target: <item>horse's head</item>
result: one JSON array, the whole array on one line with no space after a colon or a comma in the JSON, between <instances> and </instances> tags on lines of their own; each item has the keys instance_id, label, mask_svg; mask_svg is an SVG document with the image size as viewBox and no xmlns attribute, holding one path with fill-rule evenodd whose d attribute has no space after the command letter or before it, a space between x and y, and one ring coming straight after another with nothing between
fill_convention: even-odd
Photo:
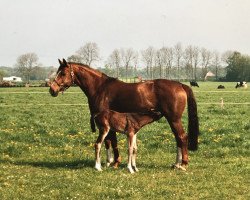
<instances>
[{"instance_id":1,"label":"horse's head","mask_svg":"<svg viewBox=\"0 0 250 200\"><path fill-rule=\"evenodd\" d=\"M62 92L69 88L74 82L74 75L73 70L70 64L69 65L65 59L64 58L62 62L59 58L58 60L60 65L59 67L56 75L53 82L50 85L50 91L49 89L50 94L54 97L58 96L58 93L61 92Z\"/></svg>"}]
</instances>

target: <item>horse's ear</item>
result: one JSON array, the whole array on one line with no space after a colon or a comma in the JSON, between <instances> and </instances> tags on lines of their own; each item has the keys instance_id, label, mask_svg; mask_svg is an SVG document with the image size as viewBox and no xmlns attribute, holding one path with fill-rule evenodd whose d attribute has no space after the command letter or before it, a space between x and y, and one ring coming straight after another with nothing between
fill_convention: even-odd
<instances>
[{"instance_id":1,"label":"horse's ear","mask_svg":"<svg viewBox=\"0 0 250 200\"><path fill-rule=\"evenodd\" d=\"M63 62L65 66L67 66L67 62L63 57Z\"/></svg>"},{"instance_id":2,"label":"horse's ear","mask_svg":"<svg viewBox=\"0 0 250 200\"><path fill-rule=\"evenodd\" d=\"M58 60L60 65L62 65L62 62L59 58Z\"/></svg>"}]
</instances>

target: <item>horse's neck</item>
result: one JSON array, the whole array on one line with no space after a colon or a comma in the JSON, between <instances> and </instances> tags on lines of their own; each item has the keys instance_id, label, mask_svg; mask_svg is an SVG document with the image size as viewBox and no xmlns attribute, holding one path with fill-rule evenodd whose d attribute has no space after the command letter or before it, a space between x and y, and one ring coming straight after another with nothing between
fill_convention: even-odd
<instances>
[{"instance_id":1,"label":"horse's neck","mask_svg":"<svg viewBox=\"0 0 250 200\"><path fill-rule=\"evenodd\" d=\"M102 85L105 82L106 78L101 76L101 72L99 75L99 73L94 71L92 73L91 69L85 69L87 68L77 66L76 74L77 78L77 82L76 83L82 90L88 98L89 100L94 98L98 90Z\"/></svg>"}]
</instances>

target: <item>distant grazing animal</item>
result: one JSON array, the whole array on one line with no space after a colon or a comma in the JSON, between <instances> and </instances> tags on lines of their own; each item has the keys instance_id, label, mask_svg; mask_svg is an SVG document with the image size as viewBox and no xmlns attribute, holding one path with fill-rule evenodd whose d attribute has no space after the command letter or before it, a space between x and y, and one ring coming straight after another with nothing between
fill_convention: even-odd
<instances>
[{"instance_id":1,"label":"distant grazing animal","mask_svg":"<svg viewBox=\"0 0 250 200\"><path fill-rule=\"evenodd\" d=\"M199 87L198 83L195 81L190 81L190 85L191 87L193 86L196 87L194 86Z\"/></svg>"},{"instance_id":2,"label":"distant grazing animal","mask_svg":"<svg viewBox=\"0 0 250 200\"><path fill-rule=\"evenodd\" d=\"M104 110L96 115L94 118L97 126L99 129L99 136L97 139L95 146L95 152L96 162L95 167L98 171L102 171L101 166L100 152L102 144L105 138L110 130L117 132L123 133L127 135L128 145L128 164L127 166L130 173L138 172L136 165L136 156L137 150L136 137L136 133L144 126L152 122L160 119L163 115L159 112L154 112L154 111L147 113L122 113L111 110Z\"/></svg>"},{"instance_id":3,"label":"distant grazing animal","mask_svg":"<svg viewBox=\"0 0 250 200\"><path fill-rule=\"evenodd\" d=\"M225 86L221 85L220 85L216 88L219 89L225 89Z\"/></svg>"},{"instance_id":4,"label":"distant grazing animal","mask_svg":"<svg viewBox=\"0 0 250 200\"><path fill-rule=\"evenodd\" d=\"M240 87L247 88L247 82L243 81L239 82L238 81L235 87L236 88Z\"/></svg>"}]
</instances>

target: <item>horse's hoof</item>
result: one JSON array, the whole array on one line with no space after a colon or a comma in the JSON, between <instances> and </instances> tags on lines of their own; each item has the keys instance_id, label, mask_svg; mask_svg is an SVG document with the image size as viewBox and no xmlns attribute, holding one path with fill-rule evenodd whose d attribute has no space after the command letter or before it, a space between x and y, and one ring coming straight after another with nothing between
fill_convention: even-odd
<instances>
[{"instance_id":1,"label":"horse's hoof","mask_svg":"<svg viewBox=\"0 0 250 200\"><path fill-rule=\"evenodd\" d=\"M108 167L112 164L110 162L107 162L106 166Z\"/></svg>"},{"instance_id":2,"label":"horse's hoof","mask_svg":"<svg viewBox=\"0 0 250 200\"><path fill-rule=\"evenodd\" d=\"M116 169L119 167L119 162L115 162L113 165L113 168Z\"/></svg>"},{"instance_id":3,"label":"horse's hoof","mask_svg":"<svg viewBox=\"0 0 250 200\"><path fill-rule=\"evenodd\" d=\"M186 167L181 165L179 168L180 170L185 171L188 169L184 168Z\"/></svg>"},{"instance_id":4,"label":"horse's hoof","mask_svg":"<svg viewBox=\"0 0 250 200\"><path fill-rule=\"evenodd\" d=\"M102 171L101 165L100 164L96 164L95 167L96 170L98 171Z\"/></svg>"},{"instance_id":5,"label":"horse's hoof","mask_svg":"<svg viewBox=\"0 0 250 200\"><path fill-rule=\"evenodd\" d=\"M110 164L114 162L114 159L113 158L109 158L107 161L107 163L111 163Z\"/></svg>"},{"instance_id":6,"label":"horse's hoof","mask_svg":"<svg viewBox=\"0 0 250 200\"><path fill-rule=\"evenodd\" d=\"M132 174L133 174L136 172L132 169L134 168L128 167L129 172Z\"/></svg>"},{"instance_id":7,"label":"horse's hoof","mask_svg":"<svg viewBox=\"0 0 250 200\"><path fill-rule=\"evenodd\" d=\"M95 167L96 170L102 172L100 171L104 171L100 168L97 168Z\"/></svg>"},{"instance_id":8,"label":"horse's hoof","mask_svg":"<svg viewBox=\"0 0 250 200\"><path fill-rule=\"evenodd\" d=\"M176 163L172 165L172 168L174 169L183 170L181 171L186 171L186 170L185 166L180 164L181 163Z\"/></svg>"}]
</instances>

